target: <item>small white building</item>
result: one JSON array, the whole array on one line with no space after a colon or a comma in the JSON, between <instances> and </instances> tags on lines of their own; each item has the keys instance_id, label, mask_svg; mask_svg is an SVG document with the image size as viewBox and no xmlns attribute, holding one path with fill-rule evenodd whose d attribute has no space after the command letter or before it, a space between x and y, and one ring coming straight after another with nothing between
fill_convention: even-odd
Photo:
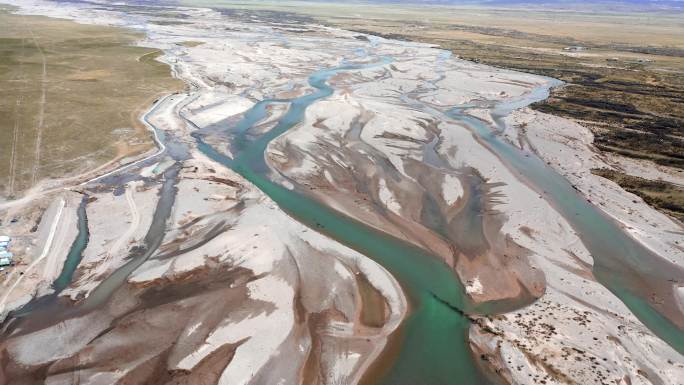
<instances>
[{"instance_id":1,"label":"small white building","mask_svg":"<svg viewBox=\"0 0 684 385\"><path fill-rule=\"evenodd\" d=\"M5 250L0 250L0 267L12 265L13 261L13 255L12 253Z\"/></svg>"},{"instance_id":2,"label":"small white building","mask_svg":"<svg viewBox=\"0 0 684 385\"><path fill-rule=\"evenodd\" d=\"M6 266L11 266L13 263L13 254L7 250L12 239L8 236L0 235L0 267L4 268Z\"/></svg>"},{"instance_id":3,"label":"small white building","mask_svg":"<svg viewBox=\"0 0 684 385\"><path fill-rule=\"evenodd\" d=\"M0 235L0 249L5 249L9 247L9 242L10 244L11 238L8 236Z\"/></svg>"}]
</instances>

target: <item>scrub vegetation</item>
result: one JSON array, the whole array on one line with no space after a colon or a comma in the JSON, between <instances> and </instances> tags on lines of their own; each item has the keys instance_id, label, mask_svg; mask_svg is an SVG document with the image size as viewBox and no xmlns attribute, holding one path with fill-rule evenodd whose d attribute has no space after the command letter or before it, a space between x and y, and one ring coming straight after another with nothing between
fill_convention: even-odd
<instances>
[{"instance_id":1,"label":"scrub vegetation","mask_svg":"<svg viewBox=\"0 0 684 385\"><path fill-rule=\"evenodd\" d=\"M153 144L149 133L138 120L139 115L162 93L180 89L182 84L171 77L168 66L155 60L159 50L133 46L143 35L116 28L85 25L69 21L43 17L14 15L9 8L0 8L0 84L3 94L0 102L0 194L9 197L16 197L45 177L57 178L94 169L112 160L141 153L151 148Z\"/></svg>"},{"instance_id":2,"label":"scrub vegetation","mask_svg":"<svg viewBox=\"0 0 684 385\"><path fill-rule=\"evenodd\" d=\"M657 180L650 180L638 177L628 175L618 171L607 169L593 169L592 173L605 178L611 180L619 185L624 189L642 198L645 202L654 207L669 214L684 224L684 188L668 182Z\"/></svg>"}]
</instances>

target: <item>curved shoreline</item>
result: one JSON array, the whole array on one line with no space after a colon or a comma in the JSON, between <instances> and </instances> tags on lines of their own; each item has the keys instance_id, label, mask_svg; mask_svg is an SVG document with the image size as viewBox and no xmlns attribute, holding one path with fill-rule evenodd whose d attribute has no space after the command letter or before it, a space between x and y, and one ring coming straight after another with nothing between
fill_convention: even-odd
<instances>
[{"instance_id":1,"label":"curved shoreline","mask_svg":"<svg viewBox=\"0 0 684 385\"><path fill-rule=\"evenodd\" d=\"M601 284L615 294L630 310L640 320L666 343L684 355L684 332L677 322L684 322L682 313L666 314L652 306L647 299L651 294L646 292L642 286L648 282L667 281L684 281L684 270L658 255L620 228L614 218L594 206L572 187L569 181L549 167L535 155L529 157L496 134L486 129L481 121L471 117L453 117L464 121L491 152L510 161L505 164L515 170L524 183L531 184L536 191L543 194L574 228L594 259L593 271ZM665 284L665 291L657 292L666 295L669 286L669 302L678 300L671 285ZM654 265L644 266L645 270L640 271L643 256ZM576 202L577 206L571 208L569 202ZM606 246L606 242L614 242L614 246ZM612 234L612 238L597 235ZM552 194L563 195L562 199ZM577 214L581 210L585 214Z\"/></svg>"}]
</instances>

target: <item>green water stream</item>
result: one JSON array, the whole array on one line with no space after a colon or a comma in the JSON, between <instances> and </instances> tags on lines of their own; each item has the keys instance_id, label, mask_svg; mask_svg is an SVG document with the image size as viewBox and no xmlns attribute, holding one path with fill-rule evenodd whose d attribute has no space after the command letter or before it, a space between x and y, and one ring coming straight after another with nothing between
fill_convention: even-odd
<instances>
[{"instance_id":1,"label":"green water stream","mask_svg":"<svg viewBox=\"0 0 684 385\"><path fill-rule=\"evenodd\" d=\"M73 275L75 272L82 258L83 253L87 246L89 238L88 224L86 208L88 197L84 195L77 211L78 219L78 233L76 238L73 243L67 256L63 267L59 276L53 283L53 287L56 295L66 288L71 283Z\"/></svg>"},{"instance_id":2,"label":"green water stream","mask_svg":"<svg viewBox=\"0 0 684 385\"><path fill-rule=\"evenodd\" d=\"M648 301L650 286L671 287L673 282L684 282L684 272L682 268L655 254L624 231L617 222L584 198L564 177L556 172L535 155L519 149L503 139L484 122L464 114L462 109L453 109L447 115L468 125L477 136L513 170L551 203L573 228L593 258L593 272L598 281L615 295L654 333L680 353L684 354L684 332L678 326L658 312ZM532 95L528 104L536 101ZM677 305L670 302L676 311Z\"/></svg>"},{"instance_id":3,"label":"green water stream","mask_svg":"<svg viewBox=\"0 0 684 385\"><path fill-rule=\"evenodd\" d=\"M488 382L477 369L467 343L469 320L455 309L464 309L464 290L451 268L441 260L407 243L372 229L313 200L295 190L289 190L270 180L269 170L264 161L264 152L269 142L302 121L307 107L313 103L332 94L333 90L325 82L339 72L355 70L389 63L389 58L380 63L361 65L345 65L316 72L309 77L309 84L317 90L310 94L291 100L289 109L272 130L252 142L241 139L241 150L232 160L198 138L198 148L211 158L231 168L254 184L278 204L282 209L302 223L372 258L390 271L401 284L411 303L411 313L403 325L403 339L398 357L387 373L381 378L371 380L376 383L392 385L439 384L482 384ZM247 113L240 127L252 126L258 122L259 113ZM263 102L258 108L265 107Z\"/></svg>"}]
</instances>

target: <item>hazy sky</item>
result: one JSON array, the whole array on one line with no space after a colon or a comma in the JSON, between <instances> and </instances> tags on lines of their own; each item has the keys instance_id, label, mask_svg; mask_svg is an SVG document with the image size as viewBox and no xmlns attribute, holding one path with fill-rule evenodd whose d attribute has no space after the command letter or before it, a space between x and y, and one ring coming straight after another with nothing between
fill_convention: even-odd
<instances>
[{"instance_id":1,"label":"hazy sky","mask_svg":"<svg viewBox=\"0 0 684 385\"><path fill-rule=\"evenodd\" d=\"M579 0L359 0L355 2L379 3L436 4L483 4L497 6L536 5L542 5L546 7L557 8L562 8L567 7L574 8L589 5L594 6L599 6L610 9L612 7L621 8L670 9L674 8L679 9L684 9L684 0ZM311 1L345 3L345 1L335 0L308 0Z\"/></svg>"}]
</instances>

